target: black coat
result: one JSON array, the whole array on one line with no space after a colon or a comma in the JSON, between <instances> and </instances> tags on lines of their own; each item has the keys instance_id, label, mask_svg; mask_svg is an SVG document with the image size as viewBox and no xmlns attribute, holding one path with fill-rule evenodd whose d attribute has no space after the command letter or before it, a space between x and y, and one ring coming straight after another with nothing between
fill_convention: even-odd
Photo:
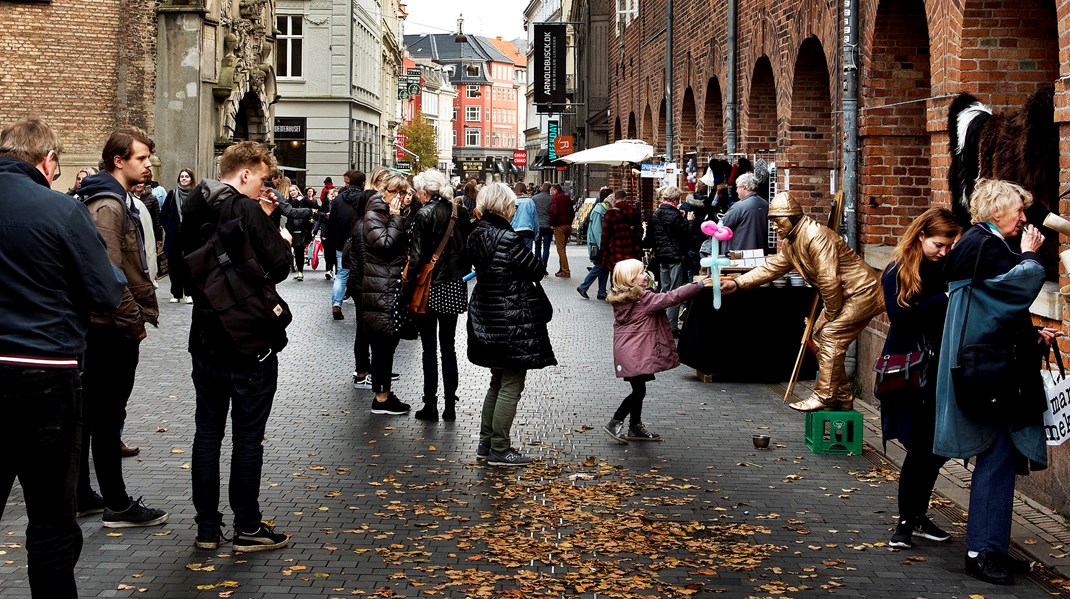
<instances>
[{"instance_id":1,"label":"black coat","mask_svg":"<svg viewBox=\"0 0 1070 599\"><path fill-rule=\"evenodd\" d=\"M326 229L326 237L336 241L336 248L341 249L346 240L350 238L358 204L363 196L363 190L350 186L345 186L330 205L330 217L327 221Z\"/></svg>"},{"instance_id":2,"label":"black coat","mask_svg":"<svg viewBox=\"0 0 1070 599\"><path fill-rule=\"evenodd\" d=\"M468 358L472 363L489 368L503 368L517 370L537 369L557 364L550 342L546 325L552 317L552 308L539 282L546 273L545 268L511 227L509 221L494 213L486 213L467 240L467 252L476 270L477 278L469 304L467 325L468 339Z\"/></svg>"},{"instance_id":3,"label":"black coat","mask_svg":"<svg viewBox=\"0 0 1070 599\"><path fill-rule=\"evenodd\" d=\"M450 222L452 210L451 201L439 196L435 196L416 213L413 225L410 259L413 268L429 263L442 239ZM463 206L457 206L457 220L448 242L433 271L433 282L440 282L459 279L471 272L471 262L465 252L465 241L474 229L467 209Z\"/></svg>"},{"instance_id":4,"label":"black coat","mask_svg":"<svg viewBox=\"0 0 1070 599\"><path fill-rule=\"evenodd\" d=\"M653 249L653 254L664 263L678 263L683 261L686 255L691 233L687 222L676 207L663 202L651 215L648 223L645 246Z\"/></svg>"},{"instance_id":5,"label":"black coat","mask_svg":"<svg viewBox=\"0 0 1070 599\"><path fill-rule=\"evenodd\" d=\"M408 248L408 223L404 216L390 214L388 205L381 195L376 195L368 203L367 210L363 219L358 226L359 235L354 243L359 262L356 266L360 278L361 294L361 326L372 334L383 336L394 336L392 329L392 317L396 302L396 295L406 261Z\"/></svg>"}]
</instances>

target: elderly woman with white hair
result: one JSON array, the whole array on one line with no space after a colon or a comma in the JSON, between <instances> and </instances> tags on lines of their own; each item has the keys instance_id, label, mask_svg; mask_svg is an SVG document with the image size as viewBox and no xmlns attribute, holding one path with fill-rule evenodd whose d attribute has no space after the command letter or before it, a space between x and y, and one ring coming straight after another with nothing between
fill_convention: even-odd
<instances>
[{"instance_id":1,"label":"elderly woman with white hair","mask_svg":"<svg viewBox=\"0 0 1070 599\"><path fill-rule=\"evenodd\" d=\"M1047 467L1047 452L1043 419L1046 401L1039 372L1043 355L1062 331L1034 327L1029 309L1045 281L1045 268L1037 252L1045 239L1035 227L1027 224L1024 212L1032 200L1031 194L1018 185L1005 181L982 179L977 181L971 200L970 211L973 224L947 255L945 270L949 295L936 382L936 419L933 453L950 458L975 458L966 535L966 573L992 584L1013 584L1013 574L1027 572L1029 564L1008 556L1016 475ZM1009 355L1007 360L985 358L983 370L968 369L969 345L984 344L988 356Z\"/></svg>"},{"instance_id":2,"label":"elderly woman with white hair","mask_svg":"<svg viewBox=\"0 0 1070 599\"><path fill-rule=\"evenodd\" d=\"M415 177L414 186L419 200L423 205L414 216L408 264L410 278L433 261L427 313L415 316L422 346L423 384L423 407L414 414L417 419L434 422L439 420L438 401L438 353L441 352L444 408L441 415L444 421L454 421L459 381L455 344L457 316L467 310L467 286L463 279L471 270L471 265L465 253L465 241L474 228L471 217L465 207L452 201L452 191L444 174L436 169L428 169Z\"/></svg>"},{"instance_id":3,"label":"elderly woman with white hair","mask_svg":"<svg viewBox=\"0 0 1070 599\"><path fill-rule=\"evenodd\" d=\"M547 274L544 266L511 227L510 221L515 212L515 195L504 183L490 183L478 193L476 209L481 219L468 240L467 252L475 268L477 278L468 309L468 358L472 363L491 369L490 385L483 406L477 457L497 466L525 466L532 460L511 446L510 432L528 369L539 369L557 364L546 327L552 316L552 307L539 282Z\"/></svg>"}]
</instances>

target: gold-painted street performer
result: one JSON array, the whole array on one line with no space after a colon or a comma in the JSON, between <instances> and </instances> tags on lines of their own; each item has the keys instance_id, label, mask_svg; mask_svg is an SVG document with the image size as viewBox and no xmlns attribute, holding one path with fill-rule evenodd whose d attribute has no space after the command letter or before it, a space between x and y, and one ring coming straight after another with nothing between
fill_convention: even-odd
<instances>
[{"instance_id":1,"label":"gold-painted street performer","mask_svg":"<svg viewBox=\"0 0 1070 599\"><path fill-rule=\"evenodd\" d=\"M804 215L801 205L787 192L779 192L769 205L768 217L773 223L783 242L779 253L769 257L764 264L735 279L721 283L721 291L725 294L756 287L780 277L794 269L817 290L824 303L824 309L812 339L816 349L819 372L813 393L808 399L788 404L791 408L805 412L821 410L849 410L853 408L853 396L844 366L848 346L862 332L873 317L884 311L883 295L878 272L867 265L843 240L836 232Z\"/></svg>"}]
</instances>

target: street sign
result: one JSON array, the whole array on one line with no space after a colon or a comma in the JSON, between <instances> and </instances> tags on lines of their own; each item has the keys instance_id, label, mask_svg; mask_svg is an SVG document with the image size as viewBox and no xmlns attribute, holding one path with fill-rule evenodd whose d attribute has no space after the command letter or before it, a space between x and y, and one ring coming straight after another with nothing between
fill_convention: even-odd
<instances>
[{"instance_id":1,"label":"street sign","mask_svg":"<svg viewBox=\"0 0 1070 599\"><path fill-rule=\"evenodd\" d=\"M406 170L406 171L411 169L411 162L407 160L396 160L396 168L400 170Z\"/></svg>"},{"instance_id":2,"label":"street sign","mask_svg":"<svg viewBox=\"0 0 1070 599\"><path fill-rule=\"evenodd\" d=\"M407 137L406 133L402 132L398 132L396 135L396 159L400 160L406 158L407 154L403 149L406 148L407 141Z\"/></svg>"},{"instance_id":3,"label":"street sign","mask_svg":"<svg viewBox=\"0 0 1070 599\"><path fill-rule=\"evenodd\" d=\"M554 151L557 157L567 156L575 152L573 136L568 135L560 135L555 138L553 143Z\"/></svg>"}]
</instances>

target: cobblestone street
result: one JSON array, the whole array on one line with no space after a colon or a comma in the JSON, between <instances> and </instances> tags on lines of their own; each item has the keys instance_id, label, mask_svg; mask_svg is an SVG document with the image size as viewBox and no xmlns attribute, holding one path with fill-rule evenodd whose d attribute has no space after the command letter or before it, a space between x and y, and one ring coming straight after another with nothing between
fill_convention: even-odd
<instances>
[{"instance_id":1,"label":"cobblestone street","mask_svg":"<svg viewBox=\"0 0 1070 599\"><path fill-rule=\"evenodd\" d=\"M331 320L328 283L320 271L307 271L304 282L288 280L279 287L295 314L288 348L281 354L279 387L265 442L262 509L293 542L283 550L243 555L196 549L188 465L192 453L194 401L186 343L190 306L167 303L166 282L161 282L161 327L146 339L123 439L142 448L140 456L123 461L129 492L172 514L164 527L110 531L95 516L81 520L85 541L77 572L82 597L269 598L377 596L390 597L882 597L1046 597L1053 592L1023 576L1014 587L995 587L965 575L964 520L949 519L950 509L933 510L938 524L954 534L951 543L940 545L920 539L909 552L885 547L896 516L896 469L868 450L865 456L814 455L803 444L803 416L788 409L768 386L699 382L686 366L660 375L648 387L643 419L666 439L660 443L616 445L601 430L628 388L611 371L612 308L603 302L583 299L574 291L587 264L583 247L571 246L574 278L543 281L556 310L549 331L560 366L529 373L513 433L515 445L541 460L528 470L499 469L475 461L479 413L490 373L466 362L464 318L456 336L462 381L457 422L424 423L409 416L376 416L368 412L372 393L351 388L354 307L347 302L344 321ZM21 492L16 485L0 531L0 597L29 598L24 548L26 520ZM422 386L419 341L403 341L395 357L396 395L418 408ZM755 431L772 435L769 450L755 450L750 440ZM223 511L229 528L231 516L223 490Z\"/></svg>"}]
</instances>

